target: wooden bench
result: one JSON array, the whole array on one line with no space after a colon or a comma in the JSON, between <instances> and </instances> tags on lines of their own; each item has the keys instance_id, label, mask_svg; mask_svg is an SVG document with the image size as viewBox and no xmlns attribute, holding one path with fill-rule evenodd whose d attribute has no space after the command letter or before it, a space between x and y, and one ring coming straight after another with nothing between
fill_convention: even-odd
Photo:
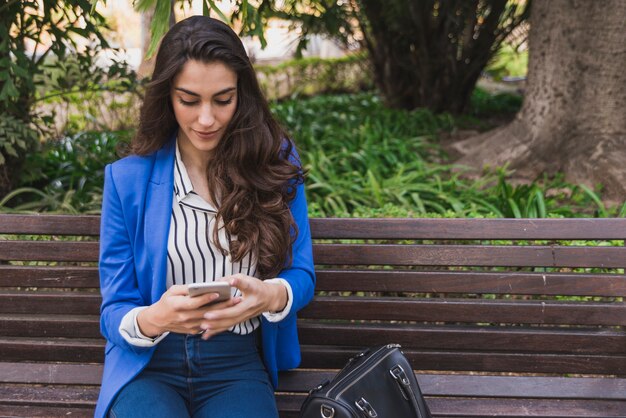
<instances>
[{"instance_id":1,"label":"wooden bench","mask_svg":"<svg viewBox=\"0 0 626 418\"><path fill-rule=\"evenodd\" d=\"M503 219L312 219L318 279L316 300L299 315L303 359L302 368L282 374L276 398L283 418L295 417L307 390L334 374L349 357L366 347L392 342L400 343L416 370L419 382L435 417L497 416L502 417L626 417L626 306L622 298L626 295L626 247L626 219L507 220ZM44 216L0 215L0 416L90 416L96 403L102 367L104 341L99 333L98 317L100 302L97 271L99 218L90 216ZM594 246L567 246L559 241L585 239L605 242ZM608 246L606 240L619 240Z\"/></svg>"}]
</instances>

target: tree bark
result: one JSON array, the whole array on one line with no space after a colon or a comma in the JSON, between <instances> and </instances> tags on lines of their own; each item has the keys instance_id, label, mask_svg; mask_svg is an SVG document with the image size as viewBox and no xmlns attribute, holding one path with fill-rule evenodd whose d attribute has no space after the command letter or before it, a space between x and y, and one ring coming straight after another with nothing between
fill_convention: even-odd
<instances>
[{"instance_id":1,"label":"tree bark","mask_svg":"<svg viewBox=\"0 0 626 418\"><path fill-rule=\"evenodd\" d=\"M609 0L601 2L577 0L532 1L528 78L524 103L515 120L506 126L452 145L453 150L464 155L456 162L475 167L508 165L519 177L533 178L543 173L554 174L562 171L568 181L594 186L600 183L604 186L603 198L610 202L620 202L626 198L626 32L626 3L622 0Z\"/></svg>"}]
</instances>

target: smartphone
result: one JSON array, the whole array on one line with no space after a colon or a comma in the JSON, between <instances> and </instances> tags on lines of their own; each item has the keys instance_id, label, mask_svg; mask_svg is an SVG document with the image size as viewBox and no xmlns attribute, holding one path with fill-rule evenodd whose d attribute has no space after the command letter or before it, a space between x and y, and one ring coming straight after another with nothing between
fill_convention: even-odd
<instances>
[{"instance_id":1,"label":"smartphone","mask_svg":"<svg viewBox=\"0 0 626 418\"><path fill-rule=\"evenodd\" d=\"M227 300L231 297L231 287L228 282L220 281L215 282L199 283L193 283L188 285L189 296L193 297L208 293L216 293L220 296L211 303Z\"/></svg>"}]
</instances>

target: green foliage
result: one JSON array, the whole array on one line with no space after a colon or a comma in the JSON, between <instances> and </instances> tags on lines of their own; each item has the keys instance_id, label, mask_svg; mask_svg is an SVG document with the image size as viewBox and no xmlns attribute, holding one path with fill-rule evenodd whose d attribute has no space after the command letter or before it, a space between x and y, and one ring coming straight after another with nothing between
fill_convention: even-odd
<instances>
[{"instance_id":1,"label":"green foliage","mask_svg":"<svg viewBox=\"0 0 626 418\"><path fill-rule=\"evenodd\" d=\"M0 143L6 144L18 140L25 144L21 149L26 151L36 144L36 138L29 126L31 122L37 123L40 130L47 120L36 117L32 112L32 106L36 99L36 91L40 89L45 90L46 79L43 75L53 59L62 64L67 55L85 47L79 46L79 40L84 39L89 44L106 46L106 42L102 36L100 28L104 26L104 18L97 13L88 14L92 4L87 0L77 0L70 2L58 0L44 2L33 0L31 1L11 1L3 5L0 15L0 89L0 114L12 117L11 129L0 137ZM94 58L88 54L77 54L83 65ZM16 120L22 121L26 128L16 128L17 124ZM0 152L11 154L11 150L5 146ZM64 78L64 73L56 77L60 83ZM7 137L7 132L17 136L11 139Z\"/></svg>"},{"instance_id":2,"label":"green foliage","mask_svg":"<svg viewBox=\"0 0 626 418\"><path fill-rule=\"evenodd\" d=\"M485 118L502 115L513 115L518 112L522 104L523 98L520 94L506 93L502 93L492 94L481 88L476 88L473 93L470 100L470 108L468 114L480 118Z\"/></svg>"},{"instance_id":3,"label":"green foliage","mask_svg":"<svg viewBox=\"0 0 626 418\"><path fill-rule=\"evenodd\" d=\"M306 101L291 100L276 104L273 108L277 115L294 135L303 156L303 162L309 173L307 184L309 198L317 213L330 216L339 213L352 213L359 208L379 208L389 204L410 210L417 214L454 212L459 216L466 216L469 212L488 213L496 211L495 207L478 194L478 184L465 181L446 164L442 164L443 155L434 138L435 133L443 129L451 129L452 120L446 116L437 116L427 111L396 111L385 108L378 97L369 94L314 97Z\"/></svg>"},{"instance_id":4,"label":"green foliage","mask_svg":"<svg viewBox=\"0 0 626 418\"><path fill-rule=\"evenodd\" d=\"M499 217L602 216L614 214L616 210L608 211L584 187L566 184L561 178L545 179L526 185L510 185L507 180L508 175L504 169L488 172L477 181L462 178L463 171L446 163L446 157L438 146L437 135L439 131L452 129L456 124L456 119L445 115L435 115L427 110L407 111L392 110L383 106L381 100L373 94L318 96L306 100L294 99L275 104L272 109L293 135L301 152L304 166L308 170L307 189L312 212L316 216L354 216L379 210L388 215L410 216L445 215L451 213L458 217L494 216Z\"/></svg>"},{"instance_id":5,"label":"green foliage","mask_svg":"<svg viewBox=\"0 0 626 418\"><path fill-rule=\"evenodd\" d=\"M454 129L459 120L448 115L436 115L426 110L400 111L386 108L379 97L370 93L318 96L306 99L294 98L272 104L272 110L293 135L308 173L307 188L311 216L370 217L533 217L626 216L626 204L620 208L605 208L597 192L585 187L568 184L560 177L539 179L528 184L512 184L505 168L487 172L477 180L466 179L458 168L450 165L438 142L438 132ZM104 166L117 158L117 145L130 141L131 131L91 132L67 135L60 141L49 141L41 154L33 155L28 159L29 171L19 188L0 202L0 210L98 212Z\"/></svg>"},{"instance_id":6,"label":"green foliage","mask_svg":"<svg viewBox=\"0 0 626 418\"><path fill-rule=\"evenodd\" d=\"M83 202L87 197L75 183L68 189L45 188L36 192L29 188L10 191L19 184L26 156L39 147L39 137L57 137L66 133L68 129L76 131L91 127L88 123L80 122L88 119L90 112L82 111L71 102L80 96L95 105L115 107L111 100L93 100L90 93L107 91L122 92L130 90L137 82L134 72L121 60L109 57L116 51L110 48L103 35L107 28L104 17L93 10L90 0L48 0L6 1L0 9L0 196L4 196L2 205L20 206L20 202L39 200L39 208L51 209L58 202ZM59 118L56 111L63 108L74 115L74 123L67 122L58 129ZM98 61L106 53L114 64L104 69ZM102 120L101 114L94 114L91 122Z\"/></svg>"},{"instance_id":7,"label":"green foliage","mask_svg":"<svg viewBox=\"0 0 626 418\"><path fill-rule=\"evenodd\" d=\"M19 157L19 153L23 154L30 149L37 139L37 132L34 130L23 121L9 114L0 113L0 165L5 163L5 155L17 158Z\"/></svg>"},{"instance_id":8,"label":"green foliage","mask_svg":"<svg viewBox=\"0 0 626 418\"><path fill-rule=\"evenodd\" d=\"M325 59L314 57L289 60L277 65L259 65L255 67L260 84L266 96L270 99L278 99L295 95L309 95L333 92L356 92L373 89L373 77L367 61L367 57L363 54L354 54L339 58Z\"/></svg>"},{"instance_id":9,"label":"green foliage","mask_svg":"<svg viewBox=\"0 0 626 418\"><path fill-rule=\"evenodd\" d=\"M498 51L486 68L485 72L497 80L502 80L503 77L523 77L527 75L528 61L528 49L521 51L517 50L511 45L503 45Z\"/></svg>"},{"instance_id":10,"label":"green foliage","mask_svg":"<svg viewBox=\"0 0 626 418\"><path fill-rule=\"evenodd\" d=\"M99 212L104 178L104 167L118 158L118 149L124 144L129 142L131 133L126 130L116 132L85 132L46 143L41 153L30 155L27 162L29 170L22 180L22 186L9 194L0 202L0 209L11 210L78 212Z\"/></svg>"}]
</instances>

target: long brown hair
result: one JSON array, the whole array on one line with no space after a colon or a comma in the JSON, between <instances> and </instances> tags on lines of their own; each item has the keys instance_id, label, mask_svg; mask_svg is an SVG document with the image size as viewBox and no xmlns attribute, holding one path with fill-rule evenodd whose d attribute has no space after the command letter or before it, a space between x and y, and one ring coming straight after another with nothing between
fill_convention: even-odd
<instances>
[{"instance_id":1,"label":"long brown hair","mask_svg":"<svg viewBox=\"0 0 626 418\"><path fill-rule=\"evenodd\" d=\"M303 180L303 171L286 133L272 116L251 64L240 39L228 25L209 17L193 16L178 23L165 35L158 51L153 76L147 88L141 113L138 131L130 146L130 152L139 155L151 154L163 146L178 127L173 111L170 93L173 80L188 60L223 63L237 74L237 109L214 152L207 169L208 184L212 200L219 203L215 225L223 224L228 235L236 238L230 242L230 254L233 261L240 261L250 252L257 258L257 270L261 278L275 277L291 260L292 244L298 230L287 204L295 197L296 188ZM221 247L216 226L213 232L213 241L225 254L229 251Z\"/></svg>"}]
</instances>

